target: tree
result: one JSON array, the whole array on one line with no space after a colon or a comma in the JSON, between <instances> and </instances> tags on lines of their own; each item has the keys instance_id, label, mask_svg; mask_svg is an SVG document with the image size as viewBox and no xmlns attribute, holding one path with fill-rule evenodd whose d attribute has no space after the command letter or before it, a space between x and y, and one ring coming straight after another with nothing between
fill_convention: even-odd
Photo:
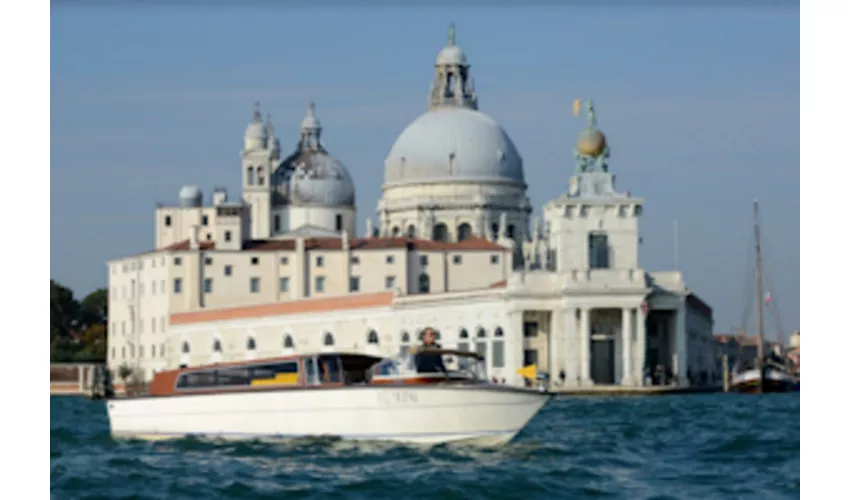
<instances>
[{"instance_id":1,"label":"tree","mask_svg":"<svg viewBox=\"0 0 850 500\"><path fill-rule=\"evenodd\" d=\"M51 326L50 330L51 352L51 362L87 361L94 362L102 362L106 360L107 342L108 292L102 288L91 293L80 302L75 299L72 290L51 279Z\"/></svg>"},{"instance_id":2,"label":"tree","mask_svg":"<svg viewBox=\"0 0 850 500\"><path fill-rule=\"evenodd\" d=\"M81 323L87 326L106 322L108 317L108 292L106 288L99 288L88 295L80 302L79 309L79 319Z\"/></svg>"}]
</instances>

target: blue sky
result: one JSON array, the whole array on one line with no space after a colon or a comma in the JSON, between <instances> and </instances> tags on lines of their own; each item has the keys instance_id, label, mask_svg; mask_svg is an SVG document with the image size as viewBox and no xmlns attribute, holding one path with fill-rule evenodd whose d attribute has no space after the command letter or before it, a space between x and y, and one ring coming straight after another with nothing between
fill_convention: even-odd
<instances>
[{"instance_id":1,"label":"blue sky","mask_svg":"<svg viewBox=\"0 0 850 500\"><path fill-rule=\"evenodd\" d=\"M600 126L609 138L618 186L644 198L642 262L649 271L674 268L673 219L679 219L680 266L690 287L714 307L717 331L726 331L743 320L752 266L752 198L761 202L768 273L785 331L799 326L800 204L799 11L797 6L727 7L580 7L458 8L443 2L439 8L284 8L261 2L245 6L181 2L171 7L52 6L51 24L51 275L82 295L106 284L105 260L152 248L154 202L174 202L182 184L199 184L207 195L214 185L226 185L234 196L239 193L241 137L257 99L272 116L284 149L294 146L307 101L315 98L329 150L346 164L356 180L361 231L380 194L384 159L402 128L424 111L434 60L445 41L448 22L456 22L457 40L469 56L482 111L497 119L511 136L524 159L527 183L538 216L544 203L566 190L574 165L571 150L583 122L571 115L574 98L594 98ZM776 329L769 316L768 331Z\"/></svg>"}]
</instances>

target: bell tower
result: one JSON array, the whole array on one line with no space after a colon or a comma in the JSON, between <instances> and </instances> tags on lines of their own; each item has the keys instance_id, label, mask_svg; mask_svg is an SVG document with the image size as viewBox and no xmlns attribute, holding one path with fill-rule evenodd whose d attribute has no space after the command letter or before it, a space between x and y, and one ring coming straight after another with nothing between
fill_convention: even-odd
<instances>
[{"instance_id":1,"label":"bell tower","mask_svg":"<svg viewBox=\"0 0 850 500\"><path fill-rule=\"evenodd\" d=\"M270 120L270 116L263 122L260 110L260 105L257 101L251 122L247 127L244 138L244 146L241 153L243 188L243 199L249 206L251 238L256 239L270 238L271 226L270 219L272 188L270 181L278 160L280 147Z\"/></svg>"}]
</instances>

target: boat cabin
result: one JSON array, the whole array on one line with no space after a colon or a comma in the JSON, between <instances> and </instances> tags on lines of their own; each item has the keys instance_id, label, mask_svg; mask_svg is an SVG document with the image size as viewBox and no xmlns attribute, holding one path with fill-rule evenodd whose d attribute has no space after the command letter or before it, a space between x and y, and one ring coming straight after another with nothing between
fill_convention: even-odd
<instances>
[{"instance_id":1,"label":"boat cabin","mask_svg":"<svg viewBox=\"0 0 850 500\"><path fill-rule=\"evenodd\" d=\"M156 373L149 387L147 396L170 396L216 392L226 392L337 387L349 385L427 384L436 383L466 383L486 381L486 374L482 356L471 352L433 349L425 353L410 352L395 358L384 358L362 354L342 353L327 353L298 355L276 358L184 368Z\"/></svg>"}]
</instances>

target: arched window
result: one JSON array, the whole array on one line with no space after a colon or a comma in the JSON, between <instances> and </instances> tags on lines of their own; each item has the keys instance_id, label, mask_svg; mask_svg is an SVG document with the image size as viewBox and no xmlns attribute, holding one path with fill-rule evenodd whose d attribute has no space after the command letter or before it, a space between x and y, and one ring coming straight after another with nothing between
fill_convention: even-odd
<instances>
[{"instance_id":1,"label":"arched window","mask_svg":"<svg viewBox=\"0 0 850 500\"><path fill-rule=\"evenodd\" d=\"M463 223L458 226L457 231L457 239L459 242L468 239L472 234L472 226L468 223Z\"/></svg>"},{"instance_id":2,"label":"arched window","mask_svg":"<svg viewBox=\"0 0 850 500\"><path fill-rule=\"evenodd\" d=\"M221 340L216 339L213 344L213 351L216 352L220 353L222 350Z\"/></svg>"},{"instance_id":3,"label":"arched window","mask_svg":"<svg viewBox=\"0 0 850 500\"><path fill-rule=\"evenodd\" d=\"M255 179L254 168L252 167L248 167L247 172L247 181L248 185L252 185L255 183Z\"/></svg>"},{"instance_id":4,"label":"arched window","mask_svg":"<svg viewBox=\"0 0 850 500\"><path fill-rule=\"evenodd\" d=\"M432 239L436 241L448 241L448 229L445 223L439 223L434 226L432 233Z\"/></svg>"},{"instance_id":5,"label":"arched window","mask_svg":"<svg viewBox=\"0 0 850 500\"><path fill-rule=\"evenodd\" d=\"M458 350L463 351L469 351L469 335L467 329L461 329L459 336L459 341L457 345Z\"/></svg>"},{"instance_id":6,"label":"arched window","mask_svg":"<svg viewBox=\"0 0 850 500\"><path fill-rule=\"evenodd\" d=\"M502 368L505 366L504 355L504 333L501 327L497 327L494 331L494 338L492 342L492 347L491 366L494 368Z\"/></svg>"},{"instance_id":7,"label":"arched window","mask_svg":"<svg viewBox=\"0 0 850 500\"><path fill-rule=\"evenodd\" d=\"M184 341L182 345L182 353L187 354L191 353L190 352L190 344L186 341Z\"/></svg>"},{"instance_id":8,"label":"arched window","mask_svg":"<svg viewBox=\"0 0 850 500\"><path fill-rule=\"evenodd\" d=\"M265 184L264 176L262 167L258 167L257 170L257 184L261 186Z\"/></svg>"},{"instance_id":9,"label":"arched window","mask_svg":"<svg viewBox=\"0 0 850 500\"><path fill-rule=\"evenodd\" d=\"M294 342L291 336L291 335L286 334L288 335L285 335L283 345L284 349L294 349Z\"/></svg>"},{"instance_id":10,"label":"arched window","mask_svg":"<svg viewBox=\"0 0 850 500\"><path fill-rule=\"evenodd\" d=\"M492 238L493 239L494 239L498 238L499 234L499 222L495 222L491 224Z\"/></svg>"},{"instance_id":11,"label":"arched window","mask_svg":"<svg viewBox=\"0 0 850 500\"><path fill-rule=\"evenodd\" d=\"M400 236L401 232L400 228L398 226L394 226L391 231L391 235L394 237L396 237Z\"/></svg>"},{"instance_id":12,"label":"arched window","mask_svg":"<svg viewBox=\"0 0 850 500\"><path fill-rule=\"evenodd\" d=\"M430 279L427 273L423 273L419 275L419 280L418 287L419 293L430 293Z\"/></svg>"},{"instance_id":13,"label":"arched window","mask_svg":"<svg viewBox=\"0 0 850 500\"><path fill-rule=\"evenodd\" d=\"M416 230L415 225L412 224L407 227L407 231L406 236L410 238L415 238L416 236Z\"/></svg>"},{"instance_id":14,"label":"arched window","mask_svg":"<svg viewBox=\"0 0 850 500\"><path fill-rule=\"evenodd\" d=\"M253 337L249 337L247 341L247 346L246 344L247 349L251 351L256 350L256 342L254 338Z\"/></svg>"},{"instance_id":15,"label":"arched window","mask_svg":"<svg viewBox=\"0 0 850 500\"><path fill-rule=\"evenodd\" d=\"M487 357L487 343L486 332L483 327L479 327L477 331L476 348L476 352L481 355Z\"/></svg>"},{"instance_id":16,"label":"arched window","mask_svg":"<svg viewBox=\"0 0 850 500\"><path fill-rule=\"evenodd\" d=\"M334 344L334 339L333 335L329 332L326 332L324 337L323 344L326 346L333 346Z\"/></svg>"},{"instance_id":17,"label":"arched window","mask_svg":"<svg viewBox=\"0 0 850 500\"><path fill-rule=\"evenodd\" d=\"M379 338L378 334L375 330L371 330L368 335L367 339L367 343L376 345L379 344Z\"/></svg>"}]
</instances>

